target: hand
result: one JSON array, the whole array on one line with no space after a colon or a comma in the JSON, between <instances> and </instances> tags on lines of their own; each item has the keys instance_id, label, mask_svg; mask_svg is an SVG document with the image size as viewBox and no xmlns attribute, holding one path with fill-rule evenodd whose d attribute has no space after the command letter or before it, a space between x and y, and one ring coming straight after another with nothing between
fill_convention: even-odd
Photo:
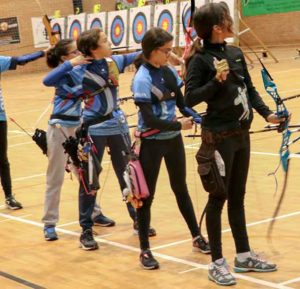
<instances>
[{"instance_id":1,"label":"hand","mask_svg":"<svg viewBox=\"0 0 300 289\"><path fill-rule=\"evenodd\" d=\"M224 82L226 80L229 73L229 67L228 63L226 59L223 59L219 61L215 58L214 59L214 66L217 72L216 73L215 78L220 82Z\"/></svg>"},{"instance_id":2,"label":"hand","mask_svg":"<svg viewBox=\"0 0 300 289\"><path fill-rule=\"evenodd\" d=\"M169 56L169 60L168 60L171 65L174 66L180 65L184 65L184 61L181 57L177 56L174 52L171 52Z\"/></svg>"},{"instance_id":3,"label":"hand","mask_svg":"<svg viewBox=\"0 0 300 289\"><path fill-rule=\"evenodd\" d=\"M275 113L271 114L265 119L269 122L275 124L281 123L287 120L285 119L287 118L283 117L279 118ZM291 114L289 114L288 120L292 119L291 118Z\"/></svg>"},{"instance_id":4,"label":"hand","mask_svg":"<svg viewBox=\"0 0 300 289\"><path fill-rule=\"evenodd\" d=\"M91 63L91 62L93 58L89 56L86 56L86 57L82 55L80 55L70 60L70 62L73 67L79 65Z\"/></svg>"},{"instance_id":5,"label":"hand","mask_svg":"<svg viewBox=\"0 0 300 289\"><path fill-rule=\"evenodd\" d=\"M180 118L182 119L178 120L181 124L181 130L187 130L192 128L193 124L193 118L191 117L187 117L189 118L183 117L185 118Z\"/></svg>"}]
</instances>

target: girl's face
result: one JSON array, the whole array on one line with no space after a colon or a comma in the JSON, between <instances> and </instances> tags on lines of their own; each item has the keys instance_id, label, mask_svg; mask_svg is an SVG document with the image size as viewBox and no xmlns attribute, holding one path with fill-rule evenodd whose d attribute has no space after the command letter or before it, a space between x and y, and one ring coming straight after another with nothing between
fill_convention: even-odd
<instances>
[{"instance_id":1,"label":"girl's face","mask_svg":"<svg viewBox=\"0 0 300 289\"><path fill-rule=\"evenodd\" d=\"M214 25L211 38L212 42L222 43L225 39L233 36L234 35L233 28L233 23L232 19L229 14L228 16L227 13L224 18L224 20L222 24L218 25Z\"/></svg>"},{"instance_id":2,"label":"girl's face","mask_svg":"<svg viewBox=\"0 0 300 289\"><path fill-rule=\"evenodd\" d=\"M98 46L95 50L91 50L92 56L96 59L100 59L111 56L112 52L111 47L111 43L109 42L107 37L105 33L101 31L99 34Z\"/></svg>"},{"instance_id":3,"label":"girl's face","mask_svg":"<svg viewBox=\"0 0 300 289\"><path fill-rule=\"evenodd\" d=\"M73 59L74 58L81 54L79 50L77 49L76 42L74 41L69 45L67 51L68 49L67 55L65 55L61 57L62 61L62 62Z\"/></svg>"},{"instance_id":4,"label":"girl's face","mask_svg":"<svg viewBox=\"0 0 300 289\"><path fill-rule=\"evenodd\" d=\"M225 38L232 37L234 35L233 28L233 21L230 15L226 13L224 23L222 27L222 28Z\"/></svg>"},{"instance_id":5,"label":"girl's face","mask_svg":"<svg viewBox=\"0 0 300 289\"><path fill-rule=\"evenodd\" d=\"M156 64L154 65L159 66L166 65L168 62L168 60L172 51L172 47L173 41L171 41L164 44L164 45L158 48L157 48L151 52L150 59L149 59L151 63Z\"/></svg>"}]
</instances>

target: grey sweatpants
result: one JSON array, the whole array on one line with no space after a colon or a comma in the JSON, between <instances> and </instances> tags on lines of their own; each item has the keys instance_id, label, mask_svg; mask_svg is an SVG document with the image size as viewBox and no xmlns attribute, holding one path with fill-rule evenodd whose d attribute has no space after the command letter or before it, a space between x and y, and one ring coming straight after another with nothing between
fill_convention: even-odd
<instances>
[{"instance_id":1,"label":"grey sweatpants","mask_svg":"<svg viewBox=\"0 0 300 289\"><path fill-rule=\"evenodd\" d=\"M64 133L67 137L74 136L76 127L64 127L58 128L54 125L49 125L47 132L47 144L48 148L47 152L48 160L48 166L46 176L46 188L44 206L44 215L42 220L46 226L53 225L55 226L59 219L59 207L61 191L64 179L66 160L67 162L67 156L64 152L64 149L62 145L66 138L65 139ZM98 215L101 211L100 207L96 203L93 215ZM76 169L72 169L73 173L77 177ZM63 130L64 134L60 131Z\"/></svg>"}]
</instances>

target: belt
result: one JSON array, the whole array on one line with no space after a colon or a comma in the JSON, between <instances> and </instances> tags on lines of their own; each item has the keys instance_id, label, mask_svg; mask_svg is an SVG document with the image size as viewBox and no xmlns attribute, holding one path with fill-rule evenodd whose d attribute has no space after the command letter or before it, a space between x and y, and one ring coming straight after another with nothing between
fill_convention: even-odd
<instances>
[{"instance_id":1,"label":"belt","mask_svg":"<svg viewBox=\"0 0 300 289\"><path fill-rule=\"evenodd\" d=\"M98 124L111 119L114 118L112 113L110 113L104 116L100 116L96 118L89 120L85 120L83 123L84 126L87 127L91 126L92 125Z\"/></svg>"},{"instance_id":2,"label":"belt","mask_svg":"<svg viewBox=\"0 0 300 289\"><path fill-rule=\"evenodd\" d=\"M80 119L80 117L78 116L72 116L60 114L51 114L50 119L57 119L71 121L79 121Z\"/></svg>"},{"instance_id":3,"label":"belt","mask_svg":"<svg viewBox=\"0 0 300 289\"><path fill-rule=\"evenodd\" d=\"M201 137L202 137L202 141L208 143L212 144L220 142L229 137L243 135L241 134L248 133L248 130L242 129L240 128L229 130L218 132L213 132L206 129L202 128Z\"/></svg>"}]
</instances>

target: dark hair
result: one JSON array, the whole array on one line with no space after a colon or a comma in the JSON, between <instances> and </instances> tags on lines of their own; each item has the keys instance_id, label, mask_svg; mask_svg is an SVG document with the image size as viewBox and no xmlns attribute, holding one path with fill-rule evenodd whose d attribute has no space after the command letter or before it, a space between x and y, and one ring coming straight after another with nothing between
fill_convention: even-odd
<instances>
[{"instance_id":1,"label":"dark hair","mask_svg":"<svg viewBox=\"0 0 300 289\"><path fill-rule=\"evenodd\" d=\"M150 58L151 52L160 47L173 40L173 36L168 32L158 27L153 27L146 32L142 40L141 44L143 53L137 56L134 62L135 68L137 69Z\"/></svg>"},{"instance_id":2,"label":"dark hair","mask_svg":"<svg viewBox=\"0 0 300 289\"><path fill-rule=\"evenodd\" d=\"M232 21L227 3L223 2L216 3L210 3L202 6L195 11L193 18L193 25L197 33L198 38L193 43L188 56L185 60L185 69L184 78L190 61L195 53L201 53L203 50L201 43L201 39L205 40L209 40L211 38L214 25L219 25L223 27L225 20Z\"/></svg>"},{"instance_id":3,"label":"dark hair","mask_svg":"<svg viewBox=\"0 0 300 289\"><path fill-rule=\"evenodd\" d=\"M51 68L55 68L56 67L60 64L61 60L61 57L64 56L68 55L69 46L73 43L74 40L70 39L65 39L61 40L52 48L47 51L46 58L47 65Z\"/></svg>"},{"instance_id":4,"label":"dark hair","mask_svg":"<svg viewBox=\"0 0 300 289\"><path fill-rule=\"evenodd\" d=\"M82 32L77 40L77 45L78 49L83 55L88 56L92 56L92 54L91 50L93 50L97 49L98 45L98 42L100 38L100 32L102 32L103 31L99 28L95 28Z\"/></svg>"},{"instance_id":5,"label":"dark hair","mask_svg":"<svg viewBox=\"0 0 300 289\"><path fill-rule=\"evenodd\" d=\"M214 3L205 4L195 11L193 18L193 25L197 33L198 37L205 40L210 39L212 35L213 27L215 25L223 26L226 20L232 21L230 16L229 9L228 5L224 2Z\"/></svg>"}]
</instances>

